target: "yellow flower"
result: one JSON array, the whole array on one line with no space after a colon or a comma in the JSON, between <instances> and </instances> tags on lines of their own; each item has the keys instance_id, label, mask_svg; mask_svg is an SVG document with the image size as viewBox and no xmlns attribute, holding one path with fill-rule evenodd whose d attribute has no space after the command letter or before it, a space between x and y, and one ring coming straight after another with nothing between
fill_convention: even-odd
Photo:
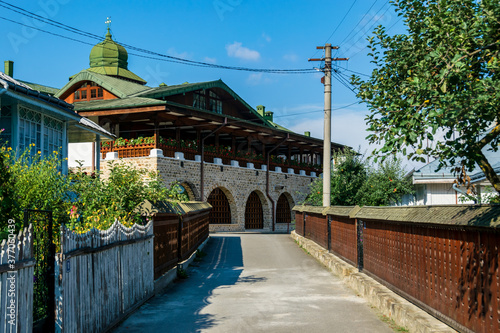
<instances>
[{"instance_id":1,"label":"yellow flower","mask_svg":"<svg viewBox=\"0 0 500 333\"><path fill-rule=\"evenodd\" d=\"M41 151L38 151L38 154L41 154Z\"/></svg>"}]
</instances>

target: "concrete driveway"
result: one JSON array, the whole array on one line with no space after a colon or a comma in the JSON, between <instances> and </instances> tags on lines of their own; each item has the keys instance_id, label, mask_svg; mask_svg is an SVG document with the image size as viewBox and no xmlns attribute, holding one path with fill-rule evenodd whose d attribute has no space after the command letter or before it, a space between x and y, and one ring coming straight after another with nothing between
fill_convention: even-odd
<instances>
[{"instance_id":1,"label":"concrete driveway","mask_svg":"<svg viewBox=\"0 0 500 333\"><path fill-rule=\"evenodd\" d=\"M205 249L207 256L200 262L189 268L189 278L177 282L165 293L151 299L119 326L114 332L288 332L371 332L393 332L370 307L363 298L357 296L339 280L296 245L289 235L240 233L230 234L211 234L211 239Z\"/></svg>"}]
</instances>

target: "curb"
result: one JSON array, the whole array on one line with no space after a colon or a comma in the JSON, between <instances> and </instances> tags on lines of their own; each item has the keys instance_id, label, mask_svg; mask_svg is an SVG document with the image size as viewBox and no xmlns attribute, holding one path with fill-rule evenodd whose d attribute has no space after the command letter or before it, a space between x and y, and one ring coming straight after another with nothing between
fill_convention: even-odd
<instances>
[{"instance_id":1,"label":"curb","mask_svg":"<svg viewBox=\"0 0 500 333\"><path fill-rule=\"evenodd\" d=\"M210 239L210 235L197 249L189 258L180 263L170 270L154 281L154 295L162 294L164 290L170 286L177 277L177 272L178 268L187 269L192 262L196 258L197 250L202 250Z\"/></svg>"},{"instance_id":2,"label":"curb","mask_svg":"<svg viewBox=\"0 0 500 333\"><path fill-rule=\"evenodd\" d=\"M291 236L299 245L309 252L311 256L315 258L352 289L367 300L370 304L376 308L384 315L394 320L397 325L407 328L410 332L421 333L452 333L457 331L437 319L365 274L358 272L358 269L335 256L314 242L299 235L293 230Z\"/></svg>"}]
</instances>

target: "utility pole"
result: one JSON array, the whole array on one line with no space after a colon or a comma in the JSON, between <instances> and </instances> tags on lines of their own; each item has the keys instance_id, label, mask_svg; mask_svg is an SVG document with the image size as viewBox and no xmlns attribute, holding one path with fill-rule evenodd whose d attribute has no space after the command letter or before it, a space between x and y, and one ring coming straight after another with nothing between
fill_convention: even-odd
<instances>
[{"instance_id":1,"label":"utility pole","mask_svg":"<svg viewBox=\"0 0 500 333\"><path fill-rule=\"evenodd\" d=\"M332 49L338 49L338 46L333 46L328 43L323 46L318 46L317 49L325 49L325 58L317 58L307 59L310 61L325 61L324 74L324 137L323 160L323 206L326 207L330 206L331 190L331 111L331 107L332 103L331 99L332 91L331 77L332 73L332 61L346 61L350 58L332 58Z\"/></svg>"}]
</instances>

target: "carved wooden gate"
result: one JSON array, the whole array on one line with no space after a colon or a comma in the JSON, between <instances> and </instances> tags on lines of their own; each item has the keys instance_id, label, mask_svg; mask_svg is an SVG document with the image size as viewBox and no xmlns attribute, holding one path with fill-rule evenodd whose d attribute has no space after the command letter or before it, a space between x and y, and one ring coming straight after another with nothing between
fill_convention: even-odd
<instances>
[{"instance_id":1,"label":"carved wooden gate","mask_svg":"<svg viewBox=\"0 0 500 333\"><path fill-rule=\"evenodd\" d=\"M289 203L285 195L281 194L279 198L277 203L276 220L277 223L291 223L291 212Z\"/></svg>"},{"instance_id":2,"label":"carved wooden gate","mask_svg":"<svg viewBox=\"0 0 500 333\"><path fill-rule=\"evenodd\" d=\"M231 214L229 202L225 194L220 188L215 188L210 194L207 200L210 205L212 205L212 210L210 211L209 220L210 224L231 224Z\"/></svg>"},{"instance_id":3,"label":"carved wooden gate","mask_svg":"<svg viewBox=\"0 0 500 333\"><path fill-rule=\"evenodd\" d=\"M249 197L246 204L245 215L245 229L263 229L263 213L262 204L260 199L256 192L252 192Z\"/></svg>"}]
</instances>

